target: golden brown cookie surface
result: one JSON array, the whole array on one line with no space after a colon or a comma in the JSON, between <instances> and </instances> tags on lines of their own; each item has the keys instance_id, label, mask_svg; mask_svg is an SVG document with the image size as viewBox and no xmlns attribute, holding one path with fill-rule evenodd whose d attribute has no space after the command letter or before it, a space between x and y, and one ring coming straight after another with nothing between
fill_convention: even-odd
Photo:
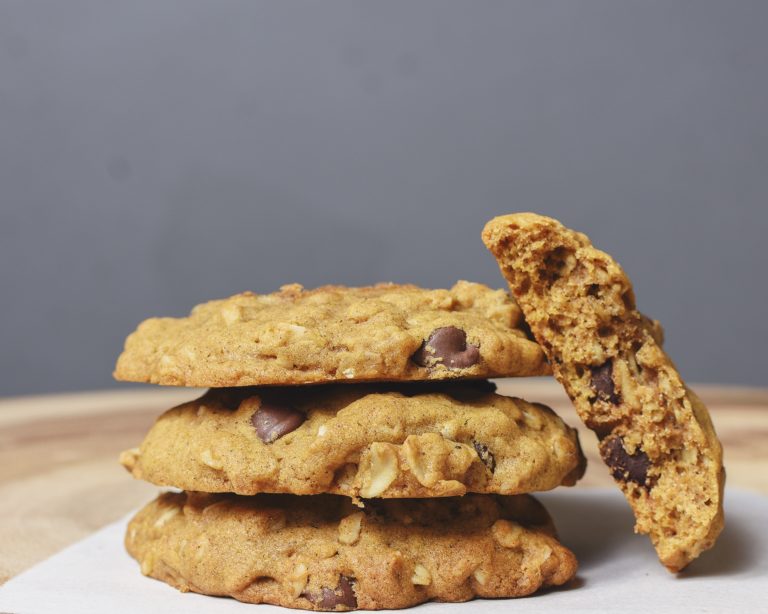
<instances>
[{"instance_id":1,"label":"golden brown cookie surface","mask_svg":"<svg viewBox=\"0 0 768 614\"><path fill-rule=\"evenodd\" d=\"M322 496L261 495L252 497L167 492L141 510L129 524L126 536L126 549L140 563L142 572L184 591L233 597L241 601L315 610L333 610L403 608L430 600L465 601L474 597L513 597L527 595L542 587L562 585L574 576L577 565L574 555L557 541L552 523L543 507L529 496L505 497L482 495L426 500L379 500L361 510L344 497Z\"/></svg>"},{"instance_id":2,"label":"golden brown cookie surface","mask_svg":"<svg viewBox=\"0 0 768 614\"><path fill-rule=\"evenodd\" d=\"M504 291L469 282L459 282L449 290L428 290L409 285L382 284L358 289L332 285L307 291L298 285L285 286L277 293L262 295L245 293L199 305L186 318L152 318L145 321L129 336L115 370L116 379L170 385L212 387L277 384L281 385L347 381L391 380L395 381L540 375L550 372L540 348L522 331L520 310Z\"/></svg>"},{"instance_id":3,"label":"golden brown cookie surface","mask_svg":"<svg viewBox=\"0 0 768 614\"><path fill-rule=\"evenodd\" d=\"M585 461L575 432L547 407L493 393L491 383L476 381L463 383L437 383L386 385L351 385L272 388L213 389L199 399L170 410L159 418L138 449L123 453L120 459L134 476L160 485L205 492L232 492L244 495L271 492L302 494L332 493L365 498L441 497L462 495L466 492L517 494L551 489L561 484L572 484L583 474Z\"/></svg>"},{"instance_id":4,"label":"golden brown cookie surface","mask_svg":"<svg viewBox=\"0 0 768 614\"><path fill-rule=\"evenodd\" d=\"M568 229L552 219L527 212L494 218L485 226L483 241L496 258L533 333L550 360L555 375L567 391L584 423L599 435L602 456L635 511L637 531L649 534L663 565L676 572L713 545L723 526L723 483L722 450L705 406L686 386L658 340L658 331L637 311L631 283L619 265L609 255L594 248L585 235Z\"/></svg>"}]
</instances>

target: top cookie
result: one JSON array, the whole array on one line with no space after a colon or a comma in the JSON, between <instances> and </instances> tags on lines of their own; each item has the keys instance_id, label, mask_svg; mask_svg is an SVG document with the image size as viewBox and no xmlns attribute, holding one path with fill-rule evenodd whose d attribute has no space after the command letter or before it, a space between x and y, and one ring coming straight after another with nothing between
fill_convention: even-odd
<instances>
[{"instance_id":1,"label":"top cookie","mask_svg":"<svg viewBox=\"0 0 768 614\"><path fill-rule=\"evenodd\" d=\"M636 531L649 534L662 563L674 572L680 570L703 551L713 545L723 525L722 503L724 478L721 448L705 406L686 386L655 335L658 331L636 310L632 285L623 270L609 255L593 247L587 236L564 227L554 219L528 213L497 217L485 226L483 240L495 257L534 335L547 354L555 375L570 396L581 419L599 436L601 453L636 514Z\"/></svg>"},{"instance_id":2,"label":"top cookie","mask_svg":"<svg viewBox=\"0 0 768 614\"><path fill-rule=\"evenodd\" d=\"M542 375L550 371L542 351L524 332L521 312L513 300L502 290L493 290L481 284L459 281L450 289L427 290L411 285L382 284L357 288L327 286L307 291L298 284L283 286L279 292L262 296L248 292L196 306L186 318L152 318L142 322L128 338L113 375L120 380L182 386L211 387L308 384L335 381L407 381Z\"/></svg>"}]
</instances>

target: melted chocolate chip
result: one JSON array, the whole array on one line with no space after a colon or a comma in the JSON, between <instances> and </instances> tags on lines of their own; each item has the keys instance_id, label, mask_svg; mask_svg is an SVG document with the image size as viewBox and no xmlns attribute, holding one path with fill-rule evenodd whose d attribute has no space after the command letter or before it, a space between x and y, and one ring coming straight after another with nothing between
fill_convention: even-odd
<instances>
[{"instance_id":1,"label":"melted chocolate chip","mask_svg":"<svg viewBox=\"0 0 768 614\"><path fill-rule=\"evenodd\" d=\"M648 473L651 463L646 453L639 449L632 455L628 454L620 437L612 437L603 441L601 452L604 460L611 470L613 476L616 480L625 481L630 481L642 486L648 486Z\"/></svg>"},{"instance_id":2,"label":"melted chocolate chip","mask_svg":"<svg viewBox=\"0 0 768 614\"><path fill-rule=\"evenodd\" d=\"M357 608L357 600L354 591L354 587L355 579L340 575L338 586L334 589L325 587L321 588L319 592L305 592L301 595L319 608L327 610L333 610L339 605L351 608Z\"/></svg>"},{"instance_id":3,"label":"melted chocolate chip","mask_svg":"<svg viewBox=\"0 0 768 614\"><path fill-rule=\"evenodd\" d=\"M299 427L305 421L306 416L301 412L289 407L263 401L261 406L252 416L251 421L259 438L265 443L271 443L288 433Z\"/></svg>"},{"instance_id":4,"label":"melted chocolate chip","mask_svg":"<svg viewBox=\"0 0 768 614\"><path fill-rule=\"evenodd\" d=\"M473 441L473 446L478 455L480 459L491 473L495 471L496 464L494 456L486 445L476 441Z\"/></svg>"},{"instance_id":5,"label":"melted chocolate chip","mask_svg":"<svg viewBox=\"0 0 768 614\"><path fill-rule=\"evenodd\" d=\"M591 367L591 380L590 384L596 395L596 399L607 401L616 406L620 401L620 396L616 393L612 374L613 370L612 365L612 360L608 359L605 363L597 367Z\"/></svg>"},{"instance_id":6,"label":"melted chocolate chip","mask_svg":"<svg viewBox=\"0 0 768 614\"><path fill-rule=\"evenodd\" d=\"M465 331L453 326L436 328L411 358L417 365L424 367L429 366L434 362L441 361L446 367L455 369L466 368L476 364L480 359L479 347L467 343Z\"/></svg>"}]
</instances>

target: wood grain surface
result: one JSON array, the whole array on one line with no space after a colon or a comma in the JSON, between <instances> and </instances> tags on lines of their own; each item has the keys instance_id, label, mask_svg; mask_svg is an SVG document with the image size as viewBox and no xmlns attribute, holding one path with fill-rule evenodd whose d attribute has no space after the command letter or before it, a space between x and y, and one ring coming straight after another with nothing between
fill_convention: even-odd
<instances>
[{"instance_id":1,"label":"wood grain surface","mask_svg":"<svg viewBox=\"0 0 768 614\"><path fill-rule=\"evenodd\" d=\"M157 488L134 480L116 463L120 451L137 445L158 414L177 404L195 398L199 391L188 389L148 388L144 390L95 392L3 399L0 403L0 584L67 545L114 521L154 497ZM710 408L719 435L724 445L729 488L747 488L768 494L768 390L703 386L693 386ZM499 381L500 392L551 405L567 422L580 428L583 446L590 462L586 475L578 487L606 486L612 484L606 468L598 458L594 434L582 428L561 388L554 381L541 378Z\"/></svg>"}]
</instances>

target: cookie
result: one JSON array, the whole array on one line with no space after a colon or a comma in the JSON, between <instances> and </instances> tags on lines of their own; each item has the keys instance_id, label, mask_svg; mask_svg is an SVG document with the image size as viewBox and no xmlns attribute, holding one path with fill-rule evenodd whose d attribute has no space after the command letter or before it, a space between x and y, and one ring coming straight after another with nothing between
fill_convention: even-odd
<instances>
[{"instance_id":1,"label":"cookie","mask_svg":"<svg viewBox=\"0 0 768 614\"><path fill-rule=\"evenodd\" d=\"M367 498L441 497L455 496L470 492L517 494L551 489L561 484L571 485L584 473L585 463L576 432L545 406L495 394L491 385L483 381L463 384L354 385L272 388L212 389L199 399L169 410L158 419L139 448L122 453L121 461L134 476L158 485L203 492L232 492L243 495L278 492L306 495L328 493Z\"/></svg>"},{"instance_id":2,"label":"cookie","mask_svg":"<svg viewBox=\"0 0 768 614\"><path fill-rule=\"evenodd\" d=\"M567 229L555 220L529 213L498 217L486 225L482 239L495 256L532 331L549 358L554 374L565 388L582 420L599 437L601 454L633 508L636 516L636 531L649 534L662 563L672 571L679 571L714 543L723 526L723 479L722 450L705 406L685 385L673 364L654 337L654 330L636 309L632 285L620 266L607 254L594 248L586 235Z\"/></svg>"},{"instance_id":3,"label":"cookie","mask_svg":"<svg viewBox=\"0 0 768 614\"><path fill-rule=\"evenodd\" d=\"M457 602L479 597L516 597L531 594L541 587L563 585L575 575L577 565L574 555L557 541L552 523L543 507L529 496L505 497L482 495L426 500L381 500L360 510L348 498L325 495L298 497L290 495L260 495L253 497L167 492L141 510L129 523L125 540L128 551L140 564L143 573L182 590L232 598L251 603L264 603L311 610L335 610L401 608L432 600Z\"/></svg>"},{"instance_id":4,"label":"cookie","mask_svg":"<svg viewBox=\"0 0 768 614\"><path fill-rule=\"evenodd\" d=\"M449 290L429 290L410 285L383 284L359 288L327 286L307 291L297 284L284 286L276 294L258 295L249 292L199 305L185 318L153 318L145 321L128 337L114 374L118 380L182 386L213 387L304 384L341 381L405 381L540 375L550 371L538 345L525 336L520 310L507 293L478 284L460 281Z\"/></svg>"}]
</instances>

